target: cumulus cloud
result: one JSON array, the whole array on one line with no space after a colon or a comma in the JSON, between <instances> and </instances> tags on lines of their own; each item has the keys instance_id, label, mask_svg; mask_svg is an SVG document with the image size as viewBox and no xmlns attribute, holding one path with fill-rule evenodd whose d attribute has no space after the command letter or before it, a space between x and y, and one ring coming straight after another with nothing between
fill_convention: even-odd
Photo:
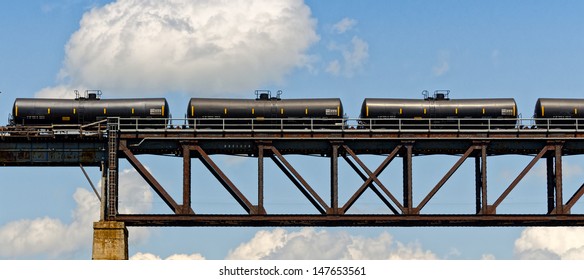
<instances>
[{"instance_id":1,"label":"cumulus cloud","mask_svg":"<svg viewBox=\"0 0 584 280\"><path fill-rule=\"evenodd\" d=\"M352 39L350 44L341 44L341 45L334 43L329 45L329 49L340 53L342 57L342 62L337 59L331 61L326 68L326 72L335 76L342 75L346 77L352 77L357 72L362 70L364 64L369 57L369 46L367 42L355 35Z\"/></svg>"},{"instance_id":2,"label":"cumulus cloud","mask_svg":"<svg viewBox=\"0 0 584 280\"><path fill-rule=\"evenodd\" d=\"M343 18L343 19L332 26L334 32L341 34L346 32L354 27L357 23L357 21L353 19L349 18Z\"/></svg>"},{"instance_id":3,"label":"cumulus cloud","mask_svg":"<svg viewBox=\"0 0 584 280\"><path fill-rule=\"evenodd\" d=\"M438 60L436 65L432 69L434 76L438 77L442 76L447 73L450 69L450 53L446 51L441 51L438 56Z\"/></svg>"},{"instance_id":4,"label":"cumulus cloud","mask_svg":"<svg viewBox=\"0 0 584 280\"><path fill-rule=\"evenodd\" d=\"M305 53L310 46L320 39L315 31L316 20L312 18L310 8L300 0L271 1L267 0L212 1L164 0L119 0L103 7L93 8L83 16L79 28L71 37L66 46L66 55L60 75L63 84L77 85L92 89L97 88L109 93L139 96L172 92L193 93L203 96L233 93L241 93L242 89L253 89L263 84L278 82L295 67L309 67L310 57ZM55 91L45 88L43 96Z\"/></svg>"},{"instance_id":5,"label":"cumulus cloud","mask_svg":"<svg viewBox=\"0 0 584 280\"><path fill-rule=\"evenodd\" d=\"M85 189L77 189L73 196L77 206L73 213L73 220L71 224L65 224L60 220L48 217L39 218L31 220L21 220L8 223L0 228L0 257L17 258L29 257L41 254L46 255L50 258L68 257L75 254L82 248L86 248L91 244L92 232L92 222L99 220L99 203L93 193Z\"/></svg>"},{"instance_id":6,"label":"cumulus cloud","mask_svg":"<svg viewBox=\"0 0 584 280\"><path fill-rule=\"evenodd\" d=\"M420 244L416 243L404 244L394 240L390 234L384 232L376 238L368 238L357 236L353 236L345 232L318 231L312 228L305 228L299 231L293 232L278 228L271 231L260 231L248 242L240 245L228 254L227 259L351 259L355 260L378 259L436 259L435 254L427 250L423 250Z\"/></svg>"},{"instance_id":7,"label":"cumulus cloud","mask_svg":"<svg viewBox=\"0 0 584 280\"><path fill-rule=\"evenodd\" d=\"M166 258L166 260L205 260L205 259L202 255L198 254L193 254L189 255L183 254L175 254ZM140 252L130 257L130 260L162 260L162 258L156 255L149 253L142 253Z\"/></svg>"},{"instance_id":8,"label":"cumulus cloud","mask_svg":"<svg viewBox=\"0 0 584 280\"><path fill-rule=\"evenodd\" d=\"M580 227L532 227L524 230L519 238L515 242L515 253L519 259L571 259L584 260L584 228Z\"/></svg>"},{"instance_id":9,"label":"cumulus cloud","mask_svg":"<svg viewBox=\"0 0 584 280\"><path fill-rule=\"evenodd\" d=\"M92 190L79 188L74 193L73 198L77 206L73 211L71 223L67 224L58 219L47 217L14 221L0 227L0 257L9 258L26 258L43 256L49 258L56 258L67 259L79 254L85 254L91 247L93 235L93 222L99 221L99 214L100 204ZM139 183L137 172L132 170L123 170L120 174L120 196L135 196L140 203L129 201L121 205L121 211L134 212L140 212L151 207L152 193L144 183ZM139 242L148 237L148 230L143 228L129 228L130 242Z\"/></svg>"}]
</instances>

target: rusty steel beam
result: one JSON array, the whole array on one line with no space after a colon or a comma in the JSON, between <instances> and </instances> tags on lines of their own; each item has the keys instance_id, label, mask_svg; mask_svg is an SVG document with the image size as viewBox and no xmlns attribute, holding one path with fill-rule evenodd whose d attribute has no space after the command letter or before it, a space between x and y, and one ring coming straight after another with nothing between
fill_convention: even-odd
<instances>
[{"instance_id":1,"label":"rusty steel beam","mask_svg":"<svg viewBox=\"0 0 584 280\"><path fill-rule=\"evenodd\" d=\"M412 165L413 159L413 154L412 156L414 142L410 141L403 143L404 151L402 155L403 185L403 193L404 213L407 214L413 213L413 169Z\"/></svg>"},{"instance_id":2,"label":"rusty steel beam","mask_svg":"<svg viewBox=\"0 0 584 280\"><path fill-rule=\"evenodd\" d=\"M339 214L338 188L338 152L340 143L333 142L331 143L330 164L330 177L331 175L330 184L331 182L330 191L330 204L331 214Z\"/></svg>"},{"instance_id":3,"label":"rusty steel beam","mask_svg":"<svg viewBox=\"0 0 584 280\"><path fill-rule=\"evenodd\" d=\"M584 184L582 184L574 194L567 202L564 206L564 211L566 214L570 213L571 209L575 204L584 194Z\"/></svg>"},{"instance_id":4,"label":"rusty steel beam","mask_svg":"<svg viewBox=\"0 0 584 280\"><path fill-rule=\"evenodd\" d=\"M546 159L546 170L547 192L547 213L550 214L552 213L555 207L555 177L554 162L554 158L551 156L547 156Z\"/></svg>"},{"instance_id":5,"label":"rusty steel beam","mask_svg":"<svg viewBox=\"0 0 584 280\"><path fill-rule=\"evenodd\" d=\"M181 213L181 208L165 189L161 185L155 178L142 164L126 146L122 140L119 144L119 148L124 154L127 160L142 177L152 188L174 213Z\"/></svg>"},{"instance_id":6,"label":"rusty steel beam","mask_svg":"<svg viewBox=\"0 0 584 280\"><path fill-rule=\"evenodd\" d=\"M339 226L348 227L354 226L371 227L409 227L413 226L426 227L439 227L450 226L454 227L465 226L483 227L548 226L584 226L584 215L449 215L316 215L194 215L133 215L121 214L116 217L117 221L125 222L127 226L183 226L214 227L218 226L227 227L239 227L244 226L261 227L274 226L281 227L320 226L335 227Z\"/></svg>"},{"instance_id":7,"label":"rusty steel beam","mask_svg":"<svg viewBox=\"0 0 584 280\"><path fill-rule=\"evenodd\" d=\"M493 205L488 206L489 214L496 214L496 209L508 195L524 177L528 173L538 160L542 158L544 154L545 154L550 150L550 146L546 145L530 162L507 188L500 196Z\"/></svg>"},{"instance_id":8,"label":"rusty steel beam","mask_svg":"<svg viewBox=\"0 0 584 280\"><path fill-rule=\"evenodd\" d=\"M428 194L419 204L418 206L414 208L414 213L419 214L422 209L429 201L442 187L447 181L462 164L470 155L477 147L473 145L467 149L467 150L460 158L452 167L435 186Z\"/></svg>"},{"instance_id":9,"label":"rusty steel beam","mask_svg":"<svg viewBox=\"0 0 584 280\"><path fill-rule=\"evenodd\" d=\"M476 214L486 214L488 205L487 201L487 164L486 143L481 144L481 148L480 155L475 156L475 169L476 191Z\"/></svg>"},{"instance_id":10,"label":"rusty steel beam","mask_svg":"<svg viewBox=\"0 0 584 280\"><path fill-rule=\"evenodd\" d=\"M191 158L190 151L193 149L193 145L190 143L182 143L183 167L183 202L181 210L182 214L194 213L191 204L191 197L192 189L191 184L192 180L191 171Z\"/></svg>"},{"instance_id":11,"label":"rusty steel beam","mask_svg":"<svg viewBox=\"0 0 584 280\"><path fill-rule=\"evenodd\" d=\"M555 208L553 211L554 214L564 214L563 199L563 195L562 176L563 178L562 171L562 145L558 143L555 147L555 151L554 155L555 159L555 199L556 197L555 204Z\"/></svg>"},{"instance_id":12,"label":"rusty steel beam","mask_svg":"<svg viewBox=\"0 0 584 280\"><path fill-rule=\"evenodd\" d=\"M263 144L262 143L258 143L258 178L258 199L257 206L258 210L257 213L260 214L266 214L266 211L264 207L264 149L265 149Z\"/></svg>"},{"instance_id":13,"label":"rusty steel beam","mask_svg":"<svg viewBox=\"0 0 584 280\"><path fill-rule=\"evenodd\" d=\"M378 190L376 186L372 183L370 183L369 186L371 189L394 214L400 214L400 213L382 193L382 192ZM346 154L342 155L345 160L361 178L364 181L366 181L370 178L364 174L355 164L354 162L350 160Z\"/></svg>"},{"instance_id":14,"label":"rusty steel beam","mask_svg":"<svg viewBox=\"0 0 584 280\"><path fill-rule=\"evenodd\" d=\"M274 162L285 174L291 181L305 196L321 214L326 214L330 212L330 208L324 201L313 189L281 154L279 151L272 146L269 147L273 154L270 157Z\"/></svg>"},{"instance_id":15,"label":"rusty steel beam","mask_svg":"<svg viewBox=\"0 0 584 280\"><path fill-rule=\"evenodd\" d=\"M200 154L199 159L224 187L235 199L244 209L248 213L254 213L255 208L249 201L241 192L221 170L199 145L196 145L192 148Z\"/></svg>"},{"instance_id":16,"label":"rusty steel beam","mask_svg":"<svg viewBox=\"0 0 584 280\"><path fill-rule=\"evenodd\" d=\"M342 145L343 149L350 154L353 159L358 163L368 176L364 183L360 186L353 196L349 199L341 209L341 213L346 213L348 210L364 192L370 186L375 182L397 206L403 213L403 207L395 197L389 191L381 182L377 177L391 162L395 157L400 149L401 149L401 145L396 146L393 151L389 154L375 171L371 172L367 167L351 149L347 145ZM393 207L389 208L396 214L398 214ZM348 161L348 157L344 159ZM351 164L352 168L355 166ZM357 171L358 169L353 168Z\"/></svg>"}]
</instances>

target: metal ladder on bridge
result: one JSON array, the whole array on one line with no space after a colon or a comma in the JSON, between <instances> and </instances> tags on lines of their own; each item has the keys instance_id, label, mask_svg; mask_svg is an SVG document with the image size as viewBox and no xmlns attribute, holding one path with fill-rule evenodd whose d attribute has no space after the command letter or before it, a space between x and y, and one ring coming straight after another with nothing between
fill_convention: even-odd
<instances>
[{"instance_id":1,"label":"metal ladder on bridge","mask_svg":"<svg viewBox=\"0 0 584 280\"><path fill-rule=\"evenodd\" d=\"M108 138L108 171L107 190L108 200L107 209L106 213L108 217L114 217L117 215L118 197L117 193L118 191L118 158L117 154L118 150L118 128L119 130L118 123L110 120L108 120L107 130Z\"/></svg>"}]
</instances>

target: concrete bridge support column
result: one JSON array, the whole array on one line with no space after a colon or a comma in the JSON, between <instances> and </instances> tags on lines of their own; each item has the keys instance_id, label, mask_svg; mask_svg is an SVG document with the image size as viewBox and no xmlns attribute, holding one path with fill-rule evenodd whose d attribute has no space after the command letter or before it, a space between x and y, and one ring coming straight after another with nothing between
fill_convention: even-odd
<instances>
[{"instance_id":1,"label":"concrete bridge support column","mask_svg":"<svg viewBox=\"0 0 584 280\"><path fill-rule=\"evenodd\" d=\"M106 221L94 222L94 232L93 245L92 260L128 260L128 230L123 222Z\"/></svg>"}]
</instances>

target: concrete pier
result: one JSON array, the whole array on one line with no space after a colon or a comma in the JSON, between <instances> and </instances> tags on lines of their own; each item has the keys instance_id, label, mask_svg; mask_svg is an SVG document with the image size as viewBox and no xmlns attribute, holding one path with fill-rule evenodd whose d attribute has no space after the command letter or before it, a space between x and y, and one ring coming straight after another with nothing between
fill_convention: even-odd
<instances>
[{"instance_id":1,"label":"concrete pier","mask_svg":"<svg viewBox=\"0 0 584 280\"><path fill-rule=\"evenodd\" d=\"M123 222L99 221L94 223L94 232L92 256L92 260L128 260L128 230Z\"/></svg>"}]
</instances>

